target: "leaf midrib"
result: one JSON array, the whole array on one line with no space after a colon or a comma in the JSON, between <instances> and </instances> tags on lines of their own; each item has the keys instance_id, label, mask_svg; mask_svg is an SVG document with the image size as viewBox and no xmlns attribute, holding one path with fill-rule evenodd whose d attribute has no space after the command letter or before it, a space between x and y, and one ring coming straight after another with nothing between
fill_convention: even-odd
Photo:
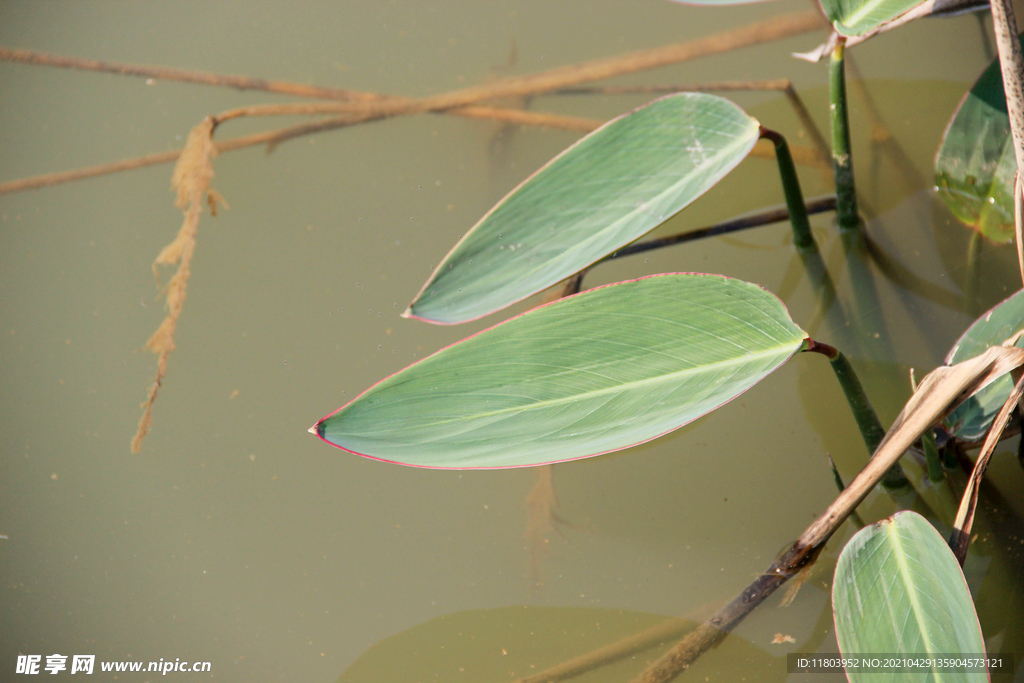
<instances>
[{"instance_id":1,"label":"leaf midrib","mask_svg":"<svg viewBox=\"0 0 1024 683\"><path fill-rule=\"evenodd\" d=\"M842 22L846 27L851 28L855 27L858 23L888 1L889 0L871 0L863 5L858 9L842 20Z\"/></svg>"},{"instance_id":2,"label":"leaf midrib","mask_svg":"<svg viewBox=\"0 0 1024 683\"><path fill-rule=\"evenodd\" d=\"M890 539L893 549L893 554L901 577L904 583L905 587L917 625L927 653L935 653L935 647L928 629L929 620L922 607L911 569L907 561L907 555L896 523L887 525L886 532Z\"/></svg>"},{"instance_id":3,"label":"leaf midrib","mask_svg":"<svg viewBox=\"0 0 1024 683\"><path fill-rule=\"evenodd\" d=\"M431 420L431 426L436 426L487 418L512 413L522 413L547 407L562 405L611 394L619 393L643 386L654 386L677 379L726 367L736 366L760 359L781 355L789 347L794 354L802 341L798 339L792 342L776 346L756 352L708 364L696 366L650 378L628 382L569 396L538 401L522 406L515 406L477 413L464 417L458 417L447 420ZM388 431L393 433L395 429L392 425Z\"/></svg>"}]
</instances>

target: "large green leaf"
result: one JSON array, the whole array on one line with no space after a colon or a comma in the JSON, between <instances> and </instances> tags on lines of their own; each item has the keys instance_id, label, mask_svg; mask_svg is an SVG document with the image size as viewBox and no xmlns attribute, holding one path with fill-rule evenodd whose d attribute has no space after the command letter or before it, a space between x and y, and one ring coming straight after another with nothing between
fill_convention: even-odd
<instances>
[{"instance_id":1,"label":"large green leaf","mask_svg":"<svg viewBox=\"0 0 1024 683\"><path fill-rule=\"evenodd\" d=\"M920 4L924 0L819 0L821 8L839 34L846 36L857 36L865 34L894 19Z\"/></svg>"},{"instance_id":2,"label":"large green leaf","mask_svg":"<svg viewBox=\"0 0 1024 683\"><path fill-rule=\"evenodd\" d=\"M439 265L404 315L438 323L457 323L479 318L534 294L575 273L655 228L709 189L747 155L759 137L760 124L727 99L700 93L685 93L664 97L606 124L561 153L501 200L465 235Z\"/></svg>"},{"instance_id":3,"label":"large green leaf","mask_svg":"<svg viewBox=\"0 0 1024 683\"><path fill-rule=\"evenodd\" d=\"M936 158L936 183L939 195L959 220L996 243L1006 243L1013 239L1014 227L1013 183L1016 165L999 62L998 58L991 63L961 102L947 128Z\"/></svg>"},{"instance_id":4,"label":"large green leaf","mask_svg":"<svg viewBox=\"0 0 1024 683\"><path fill-rule=\"evenodd\" d=\"M837 636L841 653L852 656L871 654L903 654L923 658L980 655L986 651L971 596L958 563L945 541L926 520L914 512L905 511L863 529L854 536L841 553L835 572L833 602ZM857 671L847 669L847 676L852 683L916 680L912 674L864 669ZM987 671L950 671L938 669L926 680L945 681L988 681Z\"/></svg>"},{"instance_id":5,"label":"large green leaf","mask_svg":"<svg viewBox=\"0 0 1024 683\"><path fill-rule=\"evenodd\" d=\"M979 355L990 347L1002 344L1024 326L1024 289L1011 296L977 319L960 338L950 351L945 361L945 365L952 365ZM1009 396L1014 384L1007 374L986 387L965 401L945 419L946 428L952 434L960 438L971 441L980 439L986 434L1000 408ZM1017 347L1024 347L1024 337L1016 342Z\"/></svg>"},{"instance_id":6,"label":"large green leaf","mask_svg":"<svg viewBox=\"0 0 1024 683\"><path fill-rule=\"evenodd\" d=\"M323 439L346 450L382 460L423 467L468 468L517 467L570 460L622 449L669 432L719 407L757 383L798 351L807 335L793 323L781 301L758 286L719 275L665 274L597 288L535 309L446 348L371 387L347 405L320 421L313 430Z\"/></svg>"}]
</instances>

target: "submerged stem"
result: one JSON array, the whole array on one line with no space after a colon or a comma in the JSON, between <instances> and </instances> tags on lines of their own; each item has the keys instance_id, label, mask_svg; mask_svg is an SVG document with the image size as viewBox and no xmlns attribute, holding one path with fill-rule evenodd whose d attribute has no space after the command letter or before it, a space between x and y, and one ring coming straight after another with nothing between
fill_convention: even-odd
<instances>
[{"instance_id":1,"label":"submerged stem","mask_svg":"<svg viewBox=\"0 0 1024 683\"><path fill-rule=\"evenodd\" d=\"M812 234L800 184L789 148L784 136L777 132L761 126L760 137L768 139L775 145L776 155L793 233L795 247L802 252L814 252L818 250Z\"/></svg>"},{"instance_id":2,"label":"submerged stem","mask_svg":"<svg viewBox=\"0 0 1024 683\"><path fill-rule=\"evenodd\" d=\"M885 431L855 371L844 354L834 347L808 339L808 346L803 350L816 352L826 356L829 360L843 391L869 453L875 454L885 435ZM898 461L887 471L882 481L884 487L890 490L907 488L909 483Z\"/></svg>"},{"instance_id":3,"label":"submerged stem","mask_svg":"<svg viewBox=\"0 0 1024 683\"><path fill-rule=\"evenodd\" d=\"M832 155L837 197L837 224L841 231L849 231L858 230L860 226L852 165L845 79L844 56L845 39L840 35L832 51L830 67L830 104L833 150Z\"/></svg>"}]
</instances>

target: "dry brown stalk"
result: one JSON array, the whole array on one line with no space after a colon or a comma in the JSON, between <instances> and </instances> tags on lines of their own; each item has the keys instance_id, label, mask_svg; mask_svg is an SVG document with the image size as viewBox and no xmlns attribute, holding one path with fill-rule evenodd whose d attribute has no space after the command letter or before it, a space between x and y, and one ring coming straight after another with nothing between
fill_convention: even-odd
<instances>
[{"instance_id":1,"label":"dry brown stalk","mask_svg":"<svg viewBox=\"0 0 1024 683\"><path fill-rule=\"evenodd\" d=\"M539 94L587 82L717 54L826 27L827 23L815 9L801 13L774 18L696 40L558 68L532 75L495 80L489 83L418 100L388 97L380 94L324 88L242 77L74 58L0 47L0 58L26 63L120 73L166 79L334 99L352 99L350 115L236 139L218 144L220 151L264 143L274 145L296 136L391 116L457 108L460 115L518 123L587 131L598 125L588 120L487 107L468 107L478 101L509 96ZM177 152L165 152L93 167L0 183L0 194L42 187L170 161L177 158Z\"/></svg>"},{"instance_id":2,"label":"dry brown stalk","mask_svg":"<svg viewBox=\"0 0 1024 683\"><path fill-rule=\"evenodd\" d=\"M155 79L229 87L244 91L255 90L305 97L342 100L368 100L379 99L385 96L371 93L241 76L171 68L86 59L29 50L0 47L0 60L28 64L136 76Z\"/></svg>"},{"instance_id":3,"label":"dry brown stalk","mask_svg":"<svg viewBox=\"0 0 1024 683\"><path fill-rule=\"evenodd\" d=\"M211 139L216 122L208 116L204 121L192 129L172 174L172 189L177 191L176 205L184 211L184 221L175 239L162 250L153 263L154 275L159 276L158 270L160 265L179 266L163 291L166 298L167 316L144 346L158 355L157 373L148 393L147 400L142 403L143 413L131 445L132 453L138 453L152 422L152 408L166 373L169 354L175 349L174 332L185 300L191 260L194 252L197 228L205 201L209 195L212 208L219 196L211 191L209 185L213 176L212 159L218 153Z\"/></svg>"},{"instance_id":4,"label":"dry brown stalk","mask_svg":"<svg viewBox=\"0 0 1024 683\"><path fill-rule=\"evenodd\" d=\"M106 62L25 50L0 47L0 60L12 61L22 63L147 77L165 80L231 87L241 90L256 90L297 96L344 101L380 101L385 100L410 101L406 98L394 97L379 93L316 86L280 81L162 67L156 67L118 62ZM471 106L452 110L445 113L463 117L574 130L579 128L574 118L547 114L537 114L489 106ZM338 113L333 110L315 113Z\"/></svg>"},{"instance_id":5,"label":"dry brown stalk","mask_svg":"<svg viewBox=\"0 0 1024 683\"><path fill-rule=\"evenodd\" d=\"M20 179L0 184L0 194L36 189L169 162L179 159L182 150L172 150L90 167ZM279 144L300 136L331 130L349 125L353 122L347 117L337 117L219 141L214 143L219 153L267 143L269 152ZM604 123L594 119L508 110L501 110L507 121L589 133ZM821 168L826 168L815 150L807 146L791 145L790 149L795 163ZM771 144L760 141L750 154L757 157L774 158L774 149Z\"/></svg>"},{"instance_id":6,"label":"dry brown stalk","mask_svg":"<svg viewBox=\"0 0 1024 683\"><path fill-rule=\"evenodd\" d=\"M812 9L797 14L785 15L690 41L557 68L531 75L507 78L420 99L390 98L382 100L313 105L267 105L267 111L274 114L289 113L350 113L353 123L399 115L447 110L497 98L540 94L583 83L674 64L796 35L825 27L827 23L819 11ZM248 115L259 115L259 107L246 108Z\"/></svg>"},{"instance_id":7,"label":"dry brown stalk","mask_svg":"<svg viewBox=\"0 0 1024 683\"><path fill-rule=\"evenodd\" d=\"M959 563L963 565L967 552L978 500L979 490L982 478L997 444L1002 436L1013 409L1017 407L1024 392L1024 373L1017 371L1015 375L1017 380L1014 388L994 420L978 456L962 497L960 506L956 516L950 541L951 547Z\"/></svg>"},{"instance_id":8,"label":"dry brown stalk","mask_svg":"<svg viewBox=\"0 0 1024 683\"><path fill-rule=\"evenodd\" d=\"M867 465L840 495L767 570L722 609L687 636L637 677L631 683L665 683L686 670L698 657L716 644L748 614L790 578L815 561L827 541L856 507L878 483L884 474L918 438L922 432L968 397L996 379L1024 364L1024 350L1013 347L992 347L982 355L951 367L940 367L925 377L890 429ZM814 342L808 350L824 347Z\"/></svg>"},{"instance_id":9,"label":"dry brown stalk","mask_svg":"<svg viewBox=\"0 0 1024 683\"><path fill-rule=\"evenodd\" d=\"M179 149L68 171L24 178L0 184L0 194L36 189L128 170L176 161L182 153ZM334 129L348 124L348 119L333 119L287 127L220 141L213 143L219 153L262 144L273 147L294 137ZM474 106L473 110L486 110L488 114L482 118L582 132L592 131L604 122L592 119Z\"/></svg>"},{"instance_id":10,"label":"dry brown stalk","mask_svg":"<svg viewBox=\"0 0 1024 683\"><path fill-rule=\"evenodd\" d=\"M0 194L10 193L52 186L64 183L91 178L123 171L176 161L180 157L181 149L165 152L155 153L129 159L67 171L34 176L0 183Z\"/></svg>"},{"instance_id":11,"label":"dry brown stalk","mask_svg":"<svg viewBox=\"0 0 1024 683\"><path fill-rule=\"evenodd\" d=\"M654 85L573 87L561 88L554 92L559 95L609 95L650 94L684 92L745 91L783 91L793 86L788 79L771 79L756 81L709 81L672 85L668 84Z\"/></svg>"},{"instance_id":12,"label":"dry brown stalk","mask_svg":"<svg viewBox=\"0 0 1024 683\"><path fill-rule=\"evenodd\" d=\"M817 10L776 17L695 40L557 68L531 75L507 78L430 97L415 99L340 89L318 87L252 78L75 58L0 47L0 59L25 63L117 73L232 87L347 101L332 104L265 105L275 109L272 113L347 113L355 115L354 123L397 115L458 109L460 115L491 118L486 110L466 113L464 108L482 101L513 96L534 95L582 83L669 65L792 36L827 27L827 23ZM258 115L258 107L249 107L247 115Z\"/></svg>"}]
</instances>

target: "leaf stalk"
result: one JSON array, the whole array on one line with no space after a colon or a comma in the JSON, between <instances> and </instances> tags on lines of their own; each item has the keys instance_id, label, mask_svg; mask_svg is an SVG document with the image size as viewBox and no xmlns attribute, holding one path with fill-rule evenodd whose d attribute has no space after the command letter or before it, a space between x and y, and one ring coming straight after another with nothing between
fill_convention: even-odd
<instances>
[{"instance_id":1,"label":"leaf stalk","mask_svg":"<svg viewBox=\"0 0 1024 683\"><path fill-rule=\"evenodd\" d=\"M761 126L760 133L761 137L770 140L775 146L777 161L793 232L794 244L801 253L810 253L818 251L811 229L801 187L789 148L784 136L777 132Z\"/></svg>"},{"instance_id":2,"label":"leaf stalk","mask_svg":"<svg viewBox=\"0 0 1024 683\"><path fill-rule=\"evenodd\" d=\"M837 225L841 231L858 231L861 224L858 210L852 163L844 61L845 37L839 36L832 51L830 66L830 106L833 153L833 165L837 197Z\"/></svg>"},{"instance_id":3,"label":"leaf stalk","mask_svg":"<svg viewBox=\"0 0 1024 683\"><path fill-rule=\"evenodd\" d=\"M805 351L815 352L826 356L840 384L869 453L875 453L885 436L885 431L853 367L843 353L834 347L808 339ZM882 481L884 487L891 491L909 487L909 481L897 461L885 474Z\"/></svg>"}]
</instances>

